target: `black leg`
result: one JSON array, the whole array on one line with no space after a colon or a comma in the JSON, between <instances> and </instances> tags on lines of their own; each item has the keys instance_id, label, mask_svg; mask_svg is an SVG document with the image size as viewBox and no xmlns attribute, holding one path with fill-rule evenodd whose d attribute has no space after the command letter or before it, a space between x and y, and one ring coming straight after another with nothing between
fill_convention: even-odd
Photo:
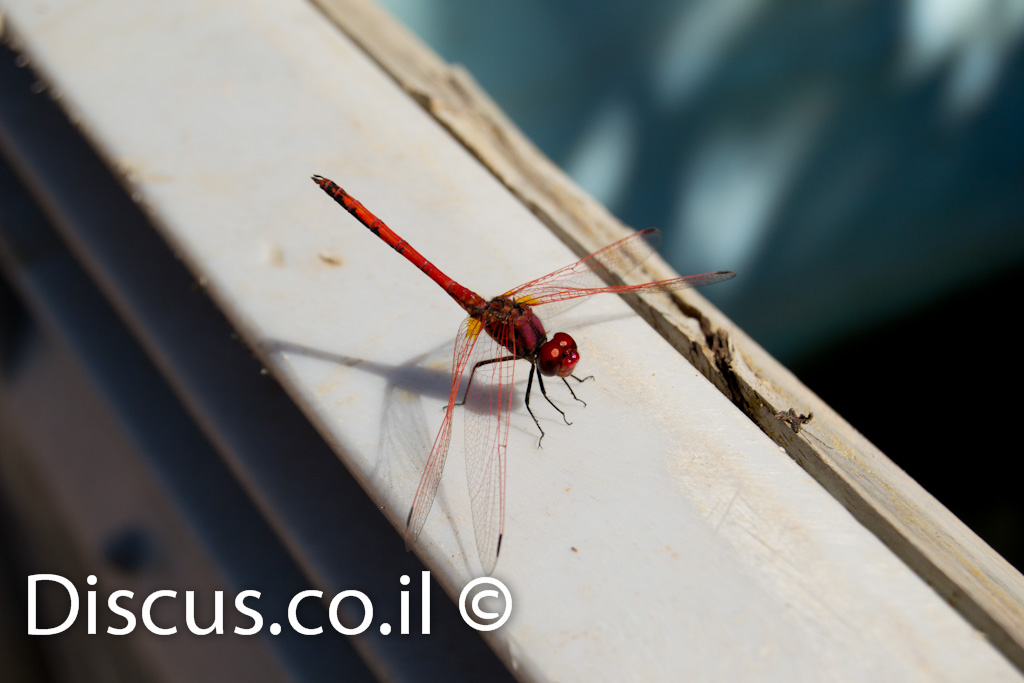
<instances>
[{"instance_id":1,"label":"black leg","mask_svg":"<svg viewBox=\"0 0 1024 683\"><path fill-rule=\"evenodd\" d=\"M463 395L463 400L454 404L460 406L465 405L475 372L481 366L498 362L511 360L515 360L515 356L507 356L509 357L494 358L478 362L473 367Z\"/></svg>"},{"instance_id":2,"label":"black leg","mask_svg":"<svg viewBox=\"0 0 1024 683\"><path fill-rule=\"evenodd\" d=\"M535 364L531 364L525 400L526 407L542 436L538 441L538 447L541 447L541 443L545 434L531 408L530 407L530 401L533 379L536 375L542 394L549 404L563 417L563 421L568 425L573 424L567 420L565 412L561 409L548 397L543 381L542 375L536 368Z\"/></svg>"},{"instance_id":3,"label":"black leg","mask_svg":"<svg viewBox=\"0 0 1024 683\"><path fill-rule=\"evenodd\" d=\"M586 407L586 402L581 399L577 397L568 381L564 377L561 378L563 382L574 399L581 403ZM586 380L580 380L574 376L572 377L581 382ZM591 379L594 377L592 376L585 379Z\"/></svg>"},{"instance_id":4,"label":"black leg","mask_svg":"<svg viewBox=\"0 0 1024 683\"><path fill-rule=\"evenodd\" d=\"M528 382L525 399L525 403L528 411L535 423L541 435L538 441L538 448L540 448L545 433L531 409L529 403L534 375L535 373L535 365L531 363L530 372L528 378ZM541 376L537 372L538 382L540 377Z\"/></svg>"},{"instance_id":5,"label":"black leg","mask_svg":"<svg viewBox=\"0 0 1024 683\"><path fill-rule=\"evenodd\" d=\"M541 373L537 372L538 381L542 394L549 404L559 412L567 425L571 425L572 423L568 421L564 412L547 396Z\"/></svg>"},{"instance_id":6,"label":"black leg","mask_svg":"<svg viewBox=\"0 0 1024 683\"><path fill-rule=\"evenodd\" d=\"M540 449L545 433L530 406L530 400L534 376L536 375L541 392L547 402L560 414L567 425L571 425L566 416L565 412L554 403L547 394L541 373L537 369L535 363L531 363L525 398L525 405L540 434L538 445ZM461 406L466 403L476 370L482 366L498 362L516 360L515 356L505 356L507 357L493 358L477 362L473 367L463 395L463 400L455 404ZM578 398L567 380L563 376L562 380L574 399L586 406L586 402ZM584 378L580 378L574 375L569 376L581 383L594 378L592 375Z\"/></svg>"}]
</instances>

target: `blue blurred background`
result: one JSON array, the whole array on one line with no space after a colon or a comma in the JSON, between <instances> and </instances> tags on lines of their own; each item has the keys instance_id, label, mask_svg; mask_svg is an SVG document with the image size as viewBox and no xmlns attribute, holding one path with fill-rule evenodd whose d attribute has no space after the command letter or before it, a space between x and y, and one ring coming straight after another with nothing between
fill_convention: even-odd
<instances>
[{"instance_id":1,"label":"blue blurred background","mask_svg":"<svg viewBox=\"0 0 1024 683\"><path fill-rule=\"evenodd\" d=\"M523 131L580 184L632 227L659 226L666 234L662 252L681 273L732 268L739 277L703 293L1018 567L1024 565L1024 509L1014 468L1022 450L1014 432L1021 372L1012 351L1024 266L1024 0L648 0L632 3L591 0L379 0L448 61L463 64Z\"/></svg>"}]
</instances>

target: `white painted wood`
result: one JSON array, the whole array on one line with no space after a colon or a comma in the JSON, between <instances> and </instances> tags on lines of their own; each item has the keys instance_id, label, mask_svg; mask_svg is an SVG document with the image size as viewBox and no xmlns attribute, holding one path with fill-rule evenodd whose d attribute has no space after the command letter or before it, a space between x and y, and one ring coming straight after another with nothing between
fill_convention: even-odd
<instances>
[{"instance_id":1,"label":"white painted wood","mask_svg":"<svg viewBox=\"0 0 1024 683\"><path fill-rule=\"evenodd\" d=\"M984 541L712 305L698 296L688 296L685 302L677 301L689 324L640 302L634 305L674 347L853 514L858 521L878 537L1017 666L1024 669L1024 576ZM583 191L527 139L462 68L446 63L370 0L312 0L361 47L550 228L580 255L626 234L629 229ZM677 276L663 264L649 262L645 267L652 280Z\"/></svg>"},{"instance_id":2,"label":"white painted wood","mask_svg":"<svg viewBox=\"0 0 1024 683\"><path fill-rule=\"evenodd\" d=\"M34 66L43 70L87 135L126 176L128 185L248 341L254 346L397 527L403 523L447 393L450 347L461 313L446 295L333 204L308 179L312 172L333 177L450 275L487 297L571 261L574 256L438 125L312 7L296 0L146 2L121 0L5 0L4 9ZM488 637L513 671L524 678L679 680L1019 680L1021 675L950 607L616 297L603 297L578 308L564 322L581 344L586 372L598 378L581 389L587 409L564 400L574 424L568 428L541 405L538 411L548 435L538 451L532 423L520 405L515 412L509 447L507 528L496 576L509 584L516 605L511 621ZM418 551L452 596L478 572L457 427L445 481Z\"/></svg>"}]
</instances>

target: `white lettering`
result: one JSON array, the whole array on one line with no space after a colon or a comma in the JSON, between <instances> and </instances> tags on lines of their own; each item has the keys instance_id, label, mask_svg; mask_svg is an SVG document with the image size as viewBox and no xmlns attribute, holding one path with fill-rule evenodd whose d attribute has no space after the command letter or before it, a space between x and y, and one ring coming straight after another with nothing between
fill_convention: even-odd
<instances>
[{"instance_id":1,"label":"white lettering","mask_svg":"<svg viewBox=\"0 0 1024 683\"><path fill-rule=\"evenodd\" d=\"M372 621L373 613L372 603L366 595L359 591L355 590L347 590L340 593L331 601L329 609L329 616L332 626L340 633L344 635L356 635L360 634L366 630ZM364 610L364 616L363 620L358 627L351 629L346 628L339 620L337 612L341 601L347 597L355 597L362 603Z\"/></svg>"},{"instance_id":2,"label":"white lettering","mask_svg":"<svg viewBox=\"0 0 1024 683\"><path fill-rule=\"evenodd\" d=\"M49 635L61 633L71 626L77 617L79 609L79 597L77 591L72 583L64 577L53 574L37 574L28 576L28 635ZM56 627L46 629L37 627L36 616L36 584L40 581L51 581L61 584L68 592L71 602L71 609L67 618L62 624Z\"/></svg>"},{"instance_id":3,"label":"white lettering","mask_svg":"<svg viewBox=\"0 0 1024 683\"><path fill-rule=\"evenodd\" d=\"M215 591L214 610L215 614L213 623L208 627L204 629L197 626L195 622L195 591L186 591L186 622L189 629L193 634L200 635L205 635L215 631L218 634L223 634L223 591Z\"/></svg>"},{"instance_id":4,"label":"white lettering","mask_svg":"<svg viewBox=\"0 0 1024 683\"><path fill-rule=\"evenodd\" d=\"M143 610L142 619L143 623L149 631L157 635L171 635L176 633L176 627L162 628L156 625L152 620L151 614L153 603L161 597L166 597L175 598L177 593L172 590L158 590L148 596L143 605Z\"/></svg>"},{"instance_id":5,"label":"white lettering","mask_svg":"<svg viewBox=\"0 0 1024 683\"><path fill-rule=\"evenodd\" d=\"M299 593L293 597L289 604L288 611L288 617L289 623L294 630L303 635L318 635L323 632L323 628L308 629L298 622L296 613L299 602L306 597L311 597L322 598L322 592L317 590L307 590Z\"/></svg>"},{"instance_id":6,"label":"white lettering","mask_svg":"<svg viewBox=\"0 0 1024 683\"><path fill-rule=\"evenodd\" d=\"M259 600L261 594L259 591L251 590L246 590L236 596L235 603L236 610L242 615L247 616L253 620L253 626L247 629L244 629L236 626L234 629L234 634L245 635L253 635L257 633L261 630L263 622L261 614L257 611L249 608L244 603L245 598L252 596Z\"/></svg>"},{"instance_id":7,"label":"white lettering","mask_svg":"<svg viewBox=\"0 0 1024 683\"><path fill-rule=\"evenodd\" d=\"M124 590L118 590L111 594L108 599L108 607L112 612L125 619L126 625L121 628L107 627L107 633L114 635L126 635L131 633L134 629L136 625L136 619L133 613L121 607L117 603L118 598L125 596L130 600L134 597L132 591Z\"/></svg>"}]
</instances>

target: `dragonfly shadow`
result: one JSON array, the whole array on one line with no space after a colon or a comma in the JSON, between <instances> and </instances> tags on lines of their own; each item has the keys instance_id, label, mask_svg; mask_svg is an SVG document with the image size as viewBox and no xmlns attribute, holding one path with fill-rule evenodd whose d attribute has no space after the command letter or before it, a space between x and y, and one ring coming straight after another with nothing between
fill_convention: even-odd
<instances>
[{"instance_id":1,"label":"dragonfly shadow","mask_svg":"<svg viewBox=\"0 0 1024 683\"><path fill-rule=\"evenodd\" d=\"M263 347L270 353L295 354L370 373L386 380L380 420L380 433L374 465L369 477L386 490L394 490L395 506L403 506L399 514L390 516L400 531L404 531L405 516L413 499L419 479L431 450L435 433L440 425L450 389L450 345L443 345L413 357L399 365L387 364L328 351L285 340L274 339L266 341ZM435 503L449 519L455 519L442 482ZM471 543L462 549L468 553L472 548ZM460 486L466 476L462 472ZM416 472L411 478L408 472Z\"/></svg>"},{"instance_id":2,"label":"dragonfly shadow","mask_svg":"<svg viewBox=\"0 0 1024 683\"><path fill-rule=\"evenodd\" d=\"M422 365L435 361L443 350L443 346L415 357L400 365L380 363L311 347L299 343L283 340L272 339L266 341L263 346L269 352L291 353L321 360L341 366L354 368L384 378L388 383L389 388L409 392L419 396L433 396L441 400L447 400L450 377L450 368L432 369Z\"/></svg>"},{"instance_id":3,"label":"dragonfly shadow","mask_svg":"<svg viewBox=\"0 0 1024 683\"><path fill-rule=\"evenodd\" d=\"M280 339L269 339L262 344L267 353L292 354L376 375L386 380L380 422L380 432L375 460L369 478L377 484L382 495L371 495L381 505L390 500L398 513L387 515L399 530L403 532L407 513L434 442L434 435L441 424L451 389L451 345L444 344L415 356L400 364L381 363ZM484 376L475 378L469 396L464 395L469 374L468 368L460 384L459 400L465 399L465 404L456 407L455 422L467 422L468 431L458 424L453 427L460 444L464 438L481 438L478 430L489 424L497 430L497 423L485 420L497 407ZM516 360L515 383L508 397L511 405L510 428L530 437L535 447L541 434L525 409L526 388L529 366L528 361ZM463 491L448 493L442 478L433 507L450 520L459 546L470 570L472 561L477 555L472 535L462 534L454 521L458 516L452 495L469 498ZM550 332L566 329L576 331L630 317L631 312L595 316L565 315L565 325L548 325ZM531 408L545 429L563 424L562 417L544 399L536 382L531 392ZM549 397L564 411L578 406L557 378L548 378L546 385ZM466 487L466 471L459 471L454 486ZM485 365L478 373L487 374Z\"/></svg>"},{"instance_id":4,"label":"dragonfly shadow","mask_svg":"<svg viewBox=\"0 0 1024 683\"><path fill-rule=\"evenodd\" d=\"M299 343L282 340L271 340L265 347L268 351L295 354L362 371L385 379L386 385L381 414L381 437L379 441L377 470L388 461L389 453L420 454L409 459L421 468L429 452L432 440L420 398L436 399L439 404L447 399L450 382L450 370L441 364L448 354L442 346L419 355L399 365L382 363L310 347ZM439 366L435 370L430 365Z\"/></svg>"}]
</instances>

